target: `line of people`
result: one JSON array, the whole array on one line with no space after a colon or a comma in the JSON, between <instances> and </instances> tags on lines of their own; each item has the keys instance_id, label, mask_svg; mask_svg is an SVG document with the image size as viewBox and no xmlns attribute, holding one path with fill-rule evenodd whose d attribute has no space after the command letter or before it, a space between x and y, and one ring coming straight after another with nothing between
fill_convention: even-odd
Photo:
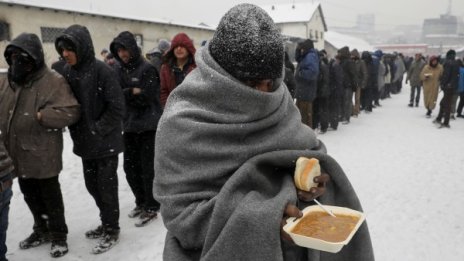
<instances>
[{"instance_id":1,"label":"line of people","mask_svg":"<svg viewBox=\"0 0 464 261\"><path fill-rule=\"evenodd\" d=\"M158 123L170 92L196 67L194 58L195 48L191 39L184 33L177 34L170 43L166 41L160 42L161 56L151 52L153 65L143 56L132 33L125 31L116 36L105 53L105 61L96 60L90 31L83 25L71 25L54 42L61 60L53 64L51 70L45 65L42 44L37 35L30 33L23 33L13 39L5 49L4 56L9 66L7 77L0 77L0 127L1 193L5 194L0 227L0 259L4 261L7 250L5 243L8 220L8 209L12 180L16 176L25 201L34 219L33 232L19 244L20 249L27 249L51 242L50 255L54 257L64 256L68 251L67 239L68 229L65 219L65 211L59 178L62 168L63 128L68 127L73 143L73 152L82 159L83 173L86 187L99 209L100 225L84 233L87 239L100 239L91 251L95 254L106 252L119 241L120 228L119 223L120 214L118 192L118 155L123 152L123 165L127 181L135 197L135 207L127 216L136 219L135 226L144 226L157 217L161 205L153 197L155 138Z\"/></svg>"},{"instance_id":2,"label":"line of people","mask_svg":"<svg viewBox=\"0 0 464 261\"><path fill-rule=\"evenodd\" d=\"M356 49L350 50L348 46L339 49L337 55L329 61L325 50L317 51L312 41L308 39L298 44L295 51L296 69L293 69L293 65L287 57L285 81L293 97L300 112L303 123L314 129L318 129L320 134L324 134L328 130L337 130L339 123L349 124L351 117L358 117L361 111L371 113L375 107L381 107L379 100L389 98L394 94L399 93L402 88L403 76L406 70L404 58L401 54L384 54L380 49L372 53L365 51L361 53Z\"/></svg>"}]
</instances>

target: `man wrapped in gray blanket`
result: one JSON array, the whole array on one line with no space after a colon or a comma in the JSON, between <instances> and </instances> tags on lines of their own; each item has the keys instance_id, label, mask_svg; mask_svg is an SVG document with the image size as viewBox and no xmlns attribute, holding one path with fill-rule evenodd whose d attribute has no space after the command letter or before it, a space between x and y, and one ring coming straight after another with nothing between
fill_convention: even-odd
<instances>
[{"instance_id":1,"label":"man wrapped in gray blanket","mask_svg":"<svg viewBox=\"0 0 464 261\"><path fill-rule=\"evenodd\" d=\"M355 192L343 171L336 161L326 154L325 148L310 128L302 124L300 116L286 87L282 82L284 49L282 36L272 20L265 11L255 5L241 4L231 9L222 19L211 41L196 54L197 67L169 97L156 135L154 195L161 204L161 212L167 232L163 256L165 260L209 260L213 261L224 260L276 260L339 260L368 261L375 260L367 224L363 224L349 244L336 254L298 247L291 242L281 229L287 216L301 216L301 210L316 196L322 203L362 210ZM324 171L330 175L330 183L327 174L319 177L319 187L308 193L297 190L293 181L295 162L299 156L318 158Z\"/></svg>"}]
</instances>

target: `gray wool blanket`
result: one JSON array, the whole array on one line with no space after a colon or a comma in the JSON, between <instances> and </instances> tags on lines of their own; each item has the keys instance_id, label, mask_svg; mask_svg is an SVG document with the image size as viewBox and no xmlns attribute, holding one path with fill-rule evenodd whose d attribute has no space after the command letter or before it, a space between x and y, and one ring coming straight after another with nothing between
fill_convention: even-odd
<instances>
[{"instance_id":1,"label":"gray wool blanket","mask_svg":"<svg viewBox=\"0 0 464 261\"><path fill-rule=\"evenodd\" d=\"M293 177L295 162L299 156L319 158L322 168L332 177L327 192L321 199L322 203L362 210L357 196L345 174L336 161L326 154L325 147L317 140L313 131L304 125L285 85L280 85L273 93L266 93L247 87L232 77L219 66L210 55L207 47L197 52L196 59L198 67L188 75L184 82L171 93L157 132L156 141L154 190L156 199L160 201L162 218L167 230L164 252L164 260L182 261L187 260L229 261L234 260L264 260L268 261L293 260L347 260L355 261L374 260L373 252L367 225L363 225L349 244L337 255L294 246L281 242L280 225L286 203L292 203L304 207L303 202L298 202Z\"/></svg>"}]
</instances>

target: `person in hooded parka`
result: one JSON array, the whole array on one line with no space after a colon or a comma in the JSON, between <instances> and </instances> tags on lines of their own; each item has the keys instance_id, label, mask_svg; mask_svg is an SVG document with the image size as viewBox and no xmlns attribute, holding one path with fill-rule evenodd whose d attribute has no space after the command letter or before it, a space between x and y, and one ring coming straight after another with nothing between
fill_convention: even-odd
<instances>
[{"instance_id":1,"label":"person in hooded parka","mask_svg":"<svg viewBox=\"0 0 464 261\"><path fill-rule=\"evenodd\" d=\"M295 52L295 59L298 63L295 72L296 88L295 92L296 104L300 112L303 123L312 128L313 128L313 103L317 95L317 84L319 73L319 57L318 52L314 47L313 40L307 39L297 44Z\"/></svg>"},{"instance_id":2,"label":"person in hooded parka","mask_svg":"<svg viewBox=\"0 0 464 261\"><path fill-rule=\"evenodd\" d=\"M91 251L96 254L102 253L108 250L118 242L120 229L119 222L118 178L117 174L118 160L118 154L122 152L124 148L122 133L122 122L125 110L125 103L123 93L114 71L106 63L95 58L95 53L90 33L86 27L79 25L71 25L55 41L55 47L57 51L67 62L64 71L65 77L81 106L81 117L79 121L69 127L70 132L74 145L73 149L74 153L82 158L84 177L86 188L95 200L99 213L101 223L97 228L90 230L85 233L86 238L99 238L100 240Z\"/></svg>"},{"instance_id":3,"label":"person in hooded parka","mask_svg":"<svg viewBox=\"0 0 464 261\"><path fill-rule=\"evenodd\" d=\"M50 253L52 257L59 257L65 255L68 251L67 239L68 229L65 219L63 199L58 176L62 169L62 155L63 145L62 128L75 123L80 118L80 107L69 86L65 79L56 72L49 69L44 62L44 54L42 45L37 35L29 33L22 33L11 42L5 49L4 56L9 66L8 73L8 80L9 88L2 88L0 108L1 117L7 119L6 128L5 140L6 146L15 166L19 187L34 218L33 233L18 244L20 249L28 249L52 241Z\"/></svg>"},{"instance_id":4,"label":"person in hooded parka","mask_svg":"<svg viewBox=\"0 0 464 261\"><path fill-rule=\"evenodd\" d=\"M187 34L183 33L176 34L171 42L170 48L163 57L163 63L160 70L160 100L163 107L165 106L170 94L177 86L181 84L186 77L192 70L196 68L195 58L194 57L196 50L193 44L193 42Z\"/></svg>"},{"instance_id":5,"label":"person in hooded parka","mask_svg":"<svg viewBox=\"0 0 464 261\"><path fill-rule=\"evenodd\" d=\"M129 213L129 217L133 218L137 217L136 226L143 226L156 217L159 209L159 203L153 198L154 156L155 136L157 125L162 113L162 109L159 98L160 94L159 76L156 68L143 58L132 33L126 31L121 33L110 43L110 51L119 62L121 66L116 71L124 94L126 105L126 113L124 119L124 142L125 146L124 157L124 169L126 174L126 178L135 197L135 208Z\"/></svg>"}]
</instances>

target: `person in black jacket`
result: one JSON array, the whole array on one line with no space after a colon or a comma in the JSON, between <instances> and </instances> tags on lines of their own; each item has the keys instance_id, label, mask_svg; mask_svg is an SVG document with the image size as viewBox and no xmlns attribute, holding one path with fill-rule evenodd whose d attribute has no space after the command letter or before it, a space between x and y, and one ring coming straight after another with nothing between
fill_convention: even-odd
<instances>
[{"instance_id":1,"label":"person in black jacket","mask_svg":"<svg viewBox=\"0 0 464 261\"><path fill-rule=\"evenodd\" d=\"M457 90L459 82L459 75L460 65L459 61L455 59L457 53L453 50L449 50L446 55L446 59L443 66L444 68L443 75L441 79L441 88L444 94L440 102L440 108L439 113L437 117L434 121L434 123L439 124L439 128L450 128L449 122L450 118L451 110L451 104L453 95Z\"/></svg>"},{"instance_id":2,"label":"person in black jacket","mask_svg":"<svg viewBox=\"0 0 464 261\"><path fill-rule=\"evenodd\" d=\"M291 61L287 52L285 52L284 55L284 63L285 69L284 82L286 85L293 99L295 98L295 94L296 82L294 75L295 68Z\"/></svg>"},{"instance_id":3,"label":"person in black jacket","mask_svg":"<svg viewBox=\"0 0 464 261\"><path fill-rule=\"evenodd\" d=\"M326 51L322 49L319 53L320 60L319 69L320 67L317 85L317 94L316 98L314 102L314 112L313 125L316 129L320 123L320 128L319 133L322 134L326 132L328 128L329 122L329 96L331 95L331 91L329 83L329 66Z\"/></svg>"},{"instance_id":4,"label":"person in black jacket","mask_svg":"<svg viewBox=\"0 0 464 261\"><path fill-rule=\"evenodd\" d=\"M121 66L116 71L119 77L119 81L123 90L125 98L127 111L124 120L124 141L125 145L124 158L124 168L127 180L135 197L136 207L128 214L131 218L139 216L136 226L143 226L157 216L160 205L153 197L154 161L154 156L155 136L157 125L162 113L162 108L160 104L160 89L158 73L154 66L143 59L133 34L127 31L119 34L110 45L110 51L119 62Z\"/></svg>"},{"instance_id":5,"label":"person in black jacket","mask_svg":"<svg viewBox=\"0 0 464 261\"><path fill-rule=\"evenodd\" d=\"M118 242L120 228L119 221L118 180L117 174L118 160L118 154L123 152L124 146L122 134L122 122L125 109L124 97L115 73L107 64L95 58L95 53L90 33L86 27L79 25L71 25L55 40L55 47L58 53L66 60L67 64L64 68L64 75L71 87L78 101L81 105L81 117L77 123L69 127L70 133L74 143L73 152L82 158L85 183L87 189L94 199L100 211L101 225L96 228L85 233L87 238L100 238L99 243L93 248L92 253L98 254L107 251Z\"/></svg>"},{"instance_id":6,"label":"person in black jacket","mask_svg":"<svg viewBox=\"0 0 464 261\"><path fill-rule=\"evenodd\" d=\"M344 92L343 81L344 78L343 69L341 66L340 56L338 55L331 61L329 67L329 78L330 94L328 103L330 104L328 108L329 112L329 122L330 126L333 130L337 130L340 117L342 109L341 110Z\"/></svg>"},{"instance_id":7,"label":"person in black jacket","mask_svg":"<svg viewBox=\"0 0 464 261\"><path fill-rule=\"evenodd\" d=\"M368 113L372 112L372 105L374 98L375 93L378 89L378 69L375 65L371 55L368 51L364 51L361 56L362 60L365 64L367 69L367 83L364 89L361 90L361 105L365 112Z\"/></svg>"},{"instance_id":8,"label":"person in black jacket","mask_svg":"<svg viewBox=\"0 0 464 261\"><path fill-rule=\"evenodd\" d=\"M341 48L338 52L340 56L341 64L343 71L343 82L344 90L342 110L342 124L349 124L353 109L353 100L352 102L353 91L357 89L356 75L356 71L354 62L351 58L349 47L347 46Z\"/></svg>"}]
</instances>

